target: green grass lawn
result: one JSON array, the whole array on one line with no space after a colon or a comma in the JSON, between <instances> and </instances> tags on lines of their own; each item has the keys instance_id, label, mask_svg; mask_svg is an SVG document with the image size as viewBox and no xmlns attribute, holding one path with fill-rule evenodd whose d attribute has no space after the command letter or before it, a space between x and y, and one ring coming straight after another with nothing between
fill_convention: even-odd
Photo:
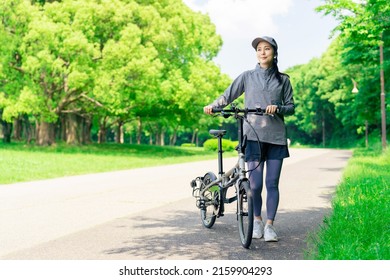
<instances>
[{"instance_id":1,"label":"green grass lawn","mask_svg":"<svg viewBox=\"0 0 390 280\"><path fill-rule=\"evenodd\" d=\"M81 146L69 146L62 144L46 147L31 146L18 143L4 144L0 143L0 184L28 181L74 175L136 168L170 164L193 161L211 159L217 159L217 154L214 152L206 151L202 148L165 147L145 145L111 144L96 144ZM234 153L226 153L226 157Z\"/></svg>"},{"instance_id":2,"label":"green grass lawn","mask_svg":"<svg viewBox=\"0 0 390 280\"><path fill-rule=\"evenodd\" d=\"M344 173L342 182L337 188L336 194L332 204L332 212L329 217L325 218L324 223L319 231L308 238L309 248L307 255L307 259L348 260L390 260L390 152L389 148L384 154L377 150L356 149Z\"/></svg>"}]
</instances>

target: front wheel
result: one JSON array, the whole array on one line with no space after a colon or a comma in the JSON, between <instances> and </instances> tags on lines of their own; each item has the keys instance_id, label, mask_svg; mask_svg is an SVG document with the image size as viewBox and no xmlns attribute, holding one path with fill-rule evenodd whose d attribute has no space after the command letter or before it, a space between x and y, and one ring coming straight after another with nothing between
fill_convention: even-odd
<instances>
[{"instance_id":1,"label":"front wheel","mask_svg":"<svg viewBox=\"0 0 390 280\"><path fill-rule=\"evenodd\" d=\"M202 199L202 204L200 212L201 220L203 225L207 228L211 228L214 224L216 220L219 207L220 199L220 191L218 185L214 185L204 192ZM216 180L217 178L215 174L209 171L203 178L203 182L201 188L201 192L205 187L205 186Z\"/></svg>"},{"instance_id":2,"label":"front wheel","mask_svg":"<svg viewBox=\"0 0 390 280\"><path fill-rule=\"evenodd\" d=\"M251 189L248 181L244 181L240 183L238 197L237 213L239 233L241 242L244 248L249 248L252 240L253 226L253 201Z\"/></svg>"}]
</instances>

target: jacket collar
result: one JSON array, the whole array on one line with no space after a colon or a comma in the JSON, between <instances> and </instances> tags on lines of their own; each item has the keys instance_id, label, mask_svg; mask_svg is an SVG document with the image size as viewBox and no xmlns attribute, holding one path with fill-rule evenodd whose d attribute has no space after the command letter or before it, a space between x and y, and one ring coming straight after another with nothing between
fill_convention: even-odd
<instances>
[{"instance_id":1,"label":"jacket collar","mask_svg":"<svg viewBox=\"0 0 390 280\"><path fill-rule=\"evenodd\" d=\"M257 63L256 66L255 70L261 73L263 76L268 77L272 75L276 71L276 67L272 66L272 67L266 69L261 67L259 63Z\"/></svg>"}]
</instances>

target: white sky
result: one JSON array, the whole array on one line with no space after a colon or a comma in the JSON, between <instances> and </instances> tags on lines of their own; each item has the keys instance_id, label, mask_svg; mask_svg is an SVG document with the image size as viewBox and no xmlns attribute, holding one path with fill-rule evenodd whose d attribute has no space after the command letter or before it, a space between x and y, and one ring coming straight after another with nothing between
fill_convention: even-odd
<instances>
[{"instance_id":1,"label":"white sky","mask_svg":"<svg viewBox=\"0 0 390 280\"><path fill-rule=\"evenodd\" d=\"M281 72L287 68L299 64L305 64L315 57L320 57L327 49L331 41L330 37L331 31L338 23L331 17L318 13L313 10L322 4L323 0L182 0L193 10L208 14L217 29L217 33L221 35L224 43L219 55L215 58L215 62L220 66L223 72L234 78L246 70L253 69L257 62L254 50L251 46L252 39L262 35L274 37L279 47L279 68Z\"/></svg>"}]
</instances>

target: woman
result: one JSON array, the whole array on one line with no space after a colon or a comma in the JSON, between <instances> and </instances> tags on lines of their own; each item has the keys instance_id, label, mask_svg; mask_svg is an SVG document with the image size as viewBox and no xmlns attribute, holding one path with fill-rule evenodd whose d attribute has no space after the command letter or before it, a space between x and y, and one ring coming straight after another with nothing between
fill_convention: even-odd
<instances>
[{"instance_id":1,"label":"woman","mask_svg":"<svg viewBox=\"0 0 390 280\"><path fill-rule=\"evenodd\" d=\"M204 107L204 112L212 115L212 109L216 107L222 108L228 105L245 92L245 108L260 108L265 109L265 115L261 116L253 114L247 114L250 125L244 121L244 134L247 138L247 144L245 154L248 164L250 185L253 193L254 217L254 223L253 238L260 238L264 237L265 241L278 241L278 237L273 226L279 202L279 181L284 157L289 157L284 116L293 114L295 110L293 96L293 91L288 76L280 72L277 65L278 47L276 42L272 37L264 36L253 39L252 45L256 52L258 63L254 70L246 71L237 77L224 93L211 104ZM265 180L267 192L266 204L267 216L265 227L261 216L263 179L264 164L266 164L266 176ZM260 141L260 149L257 140L257 136Z\"/></svg>"}]
</instances>

